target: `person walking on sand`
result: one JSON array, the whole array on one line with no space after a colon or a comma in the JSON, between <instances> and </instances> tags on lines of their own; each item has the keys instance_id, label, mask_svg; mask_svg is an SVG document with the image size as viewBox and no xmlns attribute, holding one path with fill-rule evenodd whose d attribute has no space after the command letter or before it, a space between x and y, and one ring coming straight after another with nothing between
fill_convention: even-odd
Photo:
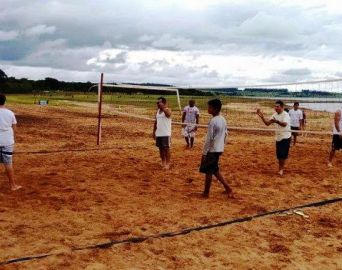
<instances>
[{"instance_id":1,"label":"person walking on sand","mask_svg":"<svg viewBox=\"0 0 342 270\"><path fill-rule=\"evenodd\" d=\"M288 158L291 141L291 134L290 117L288 113L284 111L284 105L283 101L279 100L275 102L275 112L269 120L266 120L263 114L260 109L257 109L257 114L261 119L264 123L264 124L268 126L272 124L275 124L276 149L276 153L279 165L279 174L281 177L284 173L285 162Z\"/></svg>"},{"instance_id":2,"label":"person walking on sand","mask_svg":"<svg viewBox=\"0 0 342 270\"><path fill-rule=\"evenodd\" d=\"M219 161L220 157L224 151L225 141L227 134L227 125L226 121L224 117L220 115L222 104L219 99L213 99L208 102L208 113L213 116L209 123L207 135L203 150L201 164L200 168L200 172L205 174L205 186L203 194L202 193L203 197L208 198L212 181L212 176L214 175L221 182L224 187L228 197L233 197L233 193L232 190L222 175L219 168Z\"/></svg>"},{"instance_id":3,"label":"person walking on sand","mask_svg":"<svg viewBox=\"0 0 342 270\"><path fill-rule=\"evenodd\" d=\"M304 119L302 110L299 109L299 102L295 102L293 107L294 108L289 111L289 115L291 120L291 130L293 131L292 134L294 140L293 141L293 145L296 145L297 140L297 136L300 134L297 132L303 129L303 125Z\"/></svg>"},{"instance_id":4,"label":"person walking on sand","mask_svg":"<svg viewBox=\"0 0 342 270\"><path fill-rule=\"evenodd\" d=\"M17 122L14 113L5 107L6 97L4 94L0 94L0 163L3 163L6 171L9 182L10 187L12 191L18 190L23 187L16 184L14 177L14 171L12 163L14 144L14 132Z\"/></svg>"},{"instance_id":5,"label":"person walking on sand","mask_svg":"<svg viewBox=\"0 0 342 270\"><path fill-rule=\"evenodd\" d=\"M161 159L162 163L162 167L167 170L170 169L170 154L171 132L172 125L171 114L171 110L167 107L167 103L165 97L160 97L157 102L157 108L156 119L154 124L153 133L153 137L156 141L156 145L159 149Z\"/></svg>"},{"instance_id":6,"label":"person walking on sand","mask_svg":"<svg viewBox=\"0 0 342 270\"><path fill-rule=\"evenodd\" d=\"M335 156L336 151L338 151L342 149L342 109L340 109L336 111L334 116L333 131L332 145L328 162L328 167L333 167L333 166L332 162Z\"/></svg>"},{"instance_id":7,"label":"person walking on sand","mask_svg":"<svg viewBox=\"0 0 342 270\"><path fill-rule=\"evenodd\" d=\"M182 131L182 135L184 136L187 146L187 148L193 148L195 136L197 130L197 126L199 123L199 117L200 113L198 108L195 105L195 101L190 99L189 104L189 105L184 108L182 118L182 123L184 123Z\"/></svg>"}]
</instances>

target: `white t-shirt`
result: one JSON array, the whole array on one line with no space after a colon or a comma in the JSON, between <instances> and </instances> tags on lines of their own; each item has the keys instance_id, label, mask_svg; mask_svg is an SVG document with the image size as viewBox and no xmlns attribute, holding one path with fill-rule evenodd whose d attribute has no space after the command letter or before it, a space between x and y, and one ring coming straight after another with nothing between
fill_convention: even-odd
<instances>
[{"instance_id":1,"label":"white t-shirt","mask_svg":"<svg viewBox=\"0 0 342 270\"><path fill-rule=\"evenodd\" d=\"M299 109L296 110L292 109L289 112L289 113L291 120L291 126L294 127L300 127L300 124L303 119L303 112Z\"/></svg>"},{"instance_id":2,"label":"white t-shirt","mask_svg":"<svg viewBox=\"0 0 342 270\"><path fill-rule=\"evenodd\" d=\"M275 137L276 141L280 141L284 139L289 139L291 136L291 122L289 114L286 112L284 110L281 114L275 113L272 116L272 118L278 120L278 121L287 123L288 124L284 127L283 127L278 124L274 124L275 126L276 131L275 132Z\"/></svg>"},{"instance_id":3,"label":"white t-shirt","mask_svg":"<svg viewBox=\"0 0 342 270\"><path fill-rule=\"evenodd\" d=\"M340 135L340 134L337 130L335 126L335 120L333 123L333 134L336 135ZM341 118L339 124L340 131L342 132L342 118L341 116ZM339 110L341 114L342 117L342 115L342 109Z\"/></svg>"},{"instance_id":4,"label":"white t-shirt","mask_svg":"<svg viewBox=\"0 0 342 270\"><path fill-rule=\"evenodd\" d=\"M209 122L207 135L203 151L203 155L205 155L209 152L217 152L222 153L224 150L225 140L227 133L227 125L226 121L224 117L220 115L213 117Z\"/></svg>"},{"instance_id":5,"label":"white t-shirt","mask_svg":"<svg viewBox=\"0 0 342 270\"><path fill-rule=\"evenodd\" d=\"M9 146L14 144L14 135L12 125L17 124L17 122L15 116L13 112L5 108L0 108L0 146Z\"/></svg>"},{"instance_id":6,"label":"white t-shirt","mask_svg":"<svg viewBox=\"0 0 342 270\"><path fill-rule=\"evenodd\" d=\"M156 137L166 137L166 136L170 137L171 135L171 131L172 123L171 116L170 118L166 117L165 113L163 111L161 114L159 108L156 115L157 124Z\"/></svg>"},{"instance_id":7,"label":"white t-shirt","mask_svg":"<svg viewBox=\"0 0 342 270\"><path fill-rule=\"evenodd\" d=\"M183 111L185 114L185 123L196 123L196 115L197 117L200 113L199 109L195 106L191 107L189 105L185 107Z\"/></svg>"}]
</instances>

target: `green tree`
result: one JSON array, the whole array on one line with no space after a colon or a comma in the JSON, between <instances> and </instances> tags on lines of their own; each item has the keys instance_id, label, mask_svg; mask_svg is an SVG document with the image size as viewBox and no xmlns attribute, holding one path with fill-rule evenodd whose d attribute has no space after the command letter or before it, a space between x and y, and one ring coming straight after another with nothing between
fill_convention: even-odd
<instances>
[{"instance_id":1,"label":"green tree","mask_svg":"<svg viewBox=\"0 0 342 270\"><path fill-rule=\"evenodd\" d=\"M3 70L0 69L0 83L4 83L8 78L6 74Z\"/></svg>"}]
</instances>

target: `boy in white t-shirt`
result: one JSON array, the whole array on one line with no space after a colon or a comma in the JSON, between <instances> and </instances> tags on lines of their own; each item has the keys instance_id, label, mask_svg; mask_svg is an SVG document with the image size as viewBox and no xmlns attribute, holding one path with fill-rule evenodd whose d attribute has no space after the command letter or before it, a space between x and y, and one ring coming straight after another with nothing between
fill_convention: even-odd
<instances>
[{"instance_id":1,"label":"boy in white t-shirt","mask_svg":"<svg viewBox=\"0 0 342 270\"><path fill-rule=\"evenodd\" d=\"M197 125L199 124L199 110L195 105L195 101L190 99L189 104L189 105L184 108L182 118L182 123L184 123L182 131L182 135L186 138L185 139L187 146L187 148L192 148L194 144L194 140L197 129Z\"/></svg>"},{"instance_id":2,"label":"boy in white t-shirt","mask_svg":"<svg viewBox=\"0 0 342 270\"><path fill-rule=\"evenodd\" d=\"M160 97L157 102L157 107L158 109L156 113L156 119L154 125L153 133L153 137L156 141L156 145L159 149L161 159L162 163L162 167L167 170L170 169L170 153L171 131L172 125L171 114L171 110L167 106L166 100L164 97Z\"/></svg>"},{"instance_id":3,"label":"boy in white t-shirt","mask_svg":"<svg viewBox=\"0 0 342 270\"><path fill-rule=\"evenodd\" d=\"M291 130L294 131L292 134L294 141L293 140L293 145L295 145L297 141L298 131L303 129L303 123L304 119L302 110L299 109L299 102L295 102L293 107L294 108L289 111L289 115L291 120Z\"/></svg>"},{"instance_id":4,"label":"boy in white t-shirt","mask_svg":"<svg viewBox=\"0 0 342 270\"><path fill-rule=\"evenodd\" d=\"M223 177L220 171L219 166L219 159L221 155L224 151L225 141L227 134L227 126L226 121L224 117L220 115L222 104L219 99L215 99L208 102L208 113L214 117L209 122L207 135L203 150L201 164L200 168L200 172L206 174L205 181L205 186L203 194L203 197L208 198L212 180L213 175L222 183L228 196L232 198L233 194L232 190Z\"/></svg>"},{"instance_id":5,"label":"boy in white t-shirt","mask_svg":"<svg viewBox=\"0 0 342 270\"><path fill-rule=\"evenodd\" d=\"M257 115L263 120L264 124L268 126L272 124L275 124L276 153L279 164L279 175L283 176L284 170L285 162L288 158L291 141L291 136L290 117L288 113L284 109L284 102L279 100L275 102L275 112L272 116L270 120L266 120L262 112L258 108Z\"/></svg>"},{"instance_id":6,"label":"boy in white t-shirt","mask_svg":"<svg viewBox=\"0 0 342 270\"><path fill-rule=\"evenodd\" d=\"M3 163L9 180L10 187L12 191L18 190L23 187L16 184L14 178L14 172L12 163L12 159L14 146L14 130L17 123L14 113L6 108L4 104L5 104L6 100L6 96L0 93L0 163Z\"/></svg>"}]
</instances>

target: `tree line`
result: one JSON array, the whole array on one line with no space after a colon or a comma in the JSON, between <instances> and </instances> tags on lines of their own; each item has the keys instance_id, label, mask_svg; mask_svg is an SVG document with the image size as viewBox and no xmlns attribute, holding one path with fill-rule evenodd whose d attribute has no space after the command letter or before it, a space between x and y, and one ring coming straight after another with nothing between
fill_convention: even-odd
<instances>
[{"instance_id":1,"label":"tree line","mask_svg":"<svg viewBox=\"0 0 342 270\"><path fill-rule=\"evenodd\" d=\"M86 92L90 91L97 92L97 87L92 88L90 87L95 84L91 82L70 82L60 81L54 78L48 77L43 80L32 80L24 78L18 79L14 77L8 77L4 71L0 69L0 92L6 93L21 94L29 93L32 94L50 91L75 92ZM240 90L236 88L225 88L223 87L219 89L198 89L194 88L188 89L180 88L179 91L181 95L199 96L212 96L220 94L223 94L231 96L258 96L263 97L267 96L290 97L340 97L340 93L325 92L323 91L302 89L301 91L291 92L287 89L253 88L247 88L243 90ZM105 89L105 92L133 94L143 92L139 89L129 88L111 88L109 89ZM142 86L167 87L173 87L173 85L163 84L147 83L135 84L132 85ZM148 94L160 94L160 91L156 90L149 90ZM162 92L165 94L174 94L174 92Z\"/></svg>"},{"instance_id":2,"label":"tree line","mask_svg":"<svg viewBox=\"0 0 342 270\"><path fill-rule=\"evenodd\" d=\"M32 93L46 91L67 91L78 92L87 91L91 87L92 83L90 82L68 82L60 81L56 79L48 77L43 80L32 80L24 78L18 79L14 77L8 77L4 71L0 69L0 91L4 93L14 93L18 94L23 93Z\"/></svg>"},{"instance_id":3,"label":"tree line","mask_svg":"<svg viewBox=\"0 0 342 270\"><path fill-rule=\"evenodd\" d=\"M11 94L32 94L50 91L75 92L83 92L85 93L89 91L96 92L97 88L96 87L90 88L95 84L89 81L87 82L70 82L60 81L54 78L48 77L43 80L32 80L25 78L18 79L14 77L8 77L4 71L0 69L0 92ZM133 94L141 92L141 90L132 88L115 88L105 89L105 92L114 92L122 93ZM212 93L206 93L198 90L192 89L180 89L180 94L185 95L212 95ZM167 87L171 87L172 85L163 84L147 83L140 84L132 84L139 86ZM155 90L149 90L148 93L151 94L160 94L160 91ZM166 94L175 94L171 91L169 92L163 92Z\"/></svg>"}]
</instances>

